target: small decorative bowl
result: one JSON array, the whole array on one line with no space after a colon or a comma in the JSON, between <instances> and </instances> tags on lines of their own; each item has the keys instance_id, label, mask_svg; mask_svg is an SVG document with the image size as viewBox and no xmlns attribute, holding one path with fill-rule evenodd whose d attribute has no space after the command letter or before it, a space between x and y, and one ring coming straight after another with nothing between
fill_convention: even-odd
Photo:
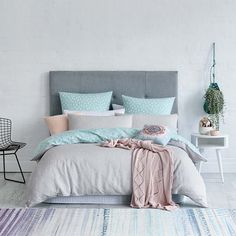
<instances>
[{"instance_id":1,"label":"small decorative bowl","mask_svg":"<svg viewBox=\"0 0 236 236\"><path fill-rule=\"evenodd\" d=\"M219 130L211 130L210 133L211 136L219 136L220 132Z\"/></svg>"}]
</instances>

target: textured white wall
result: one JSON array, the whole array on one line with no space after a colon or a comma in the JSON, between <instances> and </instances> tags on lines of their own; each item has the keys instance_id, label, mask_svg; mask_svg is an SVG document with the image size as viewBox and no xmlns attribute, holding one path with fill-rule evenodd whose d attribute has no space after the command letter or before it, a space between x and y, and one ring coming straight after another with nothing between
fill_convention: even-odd
<instances>
[{"instance_id":1,"label":"textured white wall","mask_svg":"<svg viewBox=\"0 0 236 236\"><path fill-rule=\"evenodd\" d=\"M196 1L182 0L102 0L98 1L84 0L24 0L0 0L0 116L12 118L14 124L13 139L28 142L27 146L21 153L21 159L24 163L24 168L29 170L32 166L29 161L32 156L32 152L39 141L46 137L48 132L41 118L49 113L48 80L48 71L53 70L179 70L179 99L180 131L183 136L189 138L191 132L197 130L198 120L203 113L202 108L202 97L207 86L210 62L211 44L214 40L217 45L217 79L225 94L227 105L226 123L221 129L230 135L230 148L224 152L224 166L227 171L236 171L236 152L234 148L236 144L235 130L236 104L235 86L234 82L236 73L235 61L236 45L236 0L200 0ZM204 171L217 171L213 153L209 153L210 162L203 167Z\"/></svg>"}]
</instances>

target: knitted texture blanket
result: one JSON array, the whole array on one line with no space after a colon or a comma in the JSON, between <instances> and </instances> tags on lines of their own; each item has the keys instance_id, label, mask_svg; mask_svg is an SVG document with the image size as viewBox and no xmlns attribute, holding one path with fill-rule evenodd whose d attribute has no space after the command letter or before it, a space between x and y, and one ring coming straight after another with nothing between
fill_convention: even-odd
<instances>
[{"instance_id":1,"label":"knitted texture blanket","mask_svg":"<svg viewBox=\"0 0 236 236\"><path fill-rule=\"evenodd\" d=\"M111 140L103 143L102 146L107 147L113 148L117 148L132 149L132 184L133 182L132 191L132 197L131 201L130 206L136 208L156 208L170 210L176 209L177 205L172 201L172 196L171 192L173 181L173 174L174 168L172 156L173 155L172 151L170 147L164 147L160 145L152 143L151 141L145 141L134 139L127 138L129 139L123 139Z\"/></svg>"}]
</instances>

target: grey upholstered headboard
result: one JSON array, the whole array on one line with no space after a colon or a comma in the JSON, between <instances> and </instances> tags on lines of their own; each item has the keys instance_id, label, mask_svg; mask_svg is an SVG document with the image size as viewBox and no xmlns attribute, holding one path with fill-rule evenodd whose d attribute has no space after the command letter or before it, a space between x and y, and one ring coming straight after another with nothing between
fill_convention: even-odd
<instances>
[{"instance_id":1,"label":"grey upholstered headboard","mask_svg":"<svg viewBox=\"0 0 236 236\"><path fill-rule=\"evenodd\" d=\"M50 115L62 114L59 96L58 92L69 92L92 93L109 91L113 91L112 103L122 104L122 100L121 96L122 94L135 97L146 98L176 97L172 113L178 113L178 75L176 71L51 71L49 76L50 82Z\"/></svg>"}]
</instances>

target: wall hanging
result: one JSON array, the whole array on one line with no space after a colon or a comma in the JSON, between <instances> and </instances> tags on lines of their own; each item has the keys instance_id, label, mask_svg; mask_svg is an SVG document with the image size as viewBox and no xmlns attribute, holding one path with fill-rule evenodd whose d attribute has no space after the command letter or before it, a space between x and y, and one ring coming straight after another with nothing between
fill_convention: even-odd
<instances>
[{"instance_id":1,"label":"wall hanging","mask_svg":"<svg viewBox=\"0 0 236 236\"><path fill-rule=\"evenodd\" d=\"M224 104L225 106L224 98L223 94L218 85L216 81L216 76L215 69L216 65L215 52L215 43L213 43L213 61L212 65L210 69L210 84L204 96L204 100L205 99L203 108L206 113L209 114L209 118L211 121L215 130L219 132L220 120L223 120L224 116Z\"/></svg>"}]
</instances>

